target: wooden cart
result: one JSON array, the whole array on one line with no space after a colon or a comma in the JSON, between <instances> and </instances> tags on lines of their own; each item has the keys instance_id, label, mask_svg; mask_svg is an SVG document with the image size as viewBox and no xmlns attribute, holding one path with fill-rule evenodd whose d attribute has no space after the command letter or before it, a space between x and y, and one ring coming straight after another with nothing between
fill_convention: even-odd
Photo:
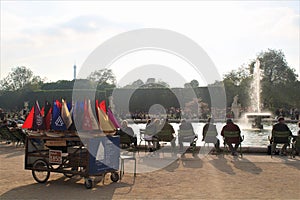
<instances>
[{"instance_id":1,"label":"wooden cart","mask_svg":"<svg viewBox=\"0 0 300 200\"><path fill-rule=\"evenodd\" d=\"M52 134L50 135L44 133L40 135L37 134L28 136L26 140L25 151L25 169L32 170L32 174L35 180L40 183L45 183L49 178L51 172L62 173L69 178L75 175L79 175L85 179L85 187L89 189L93 187L98 177L103 178L106 173L112 173L110 177L113 182L117 182L119 180L119 176L118 172L119 166L120 149L119 148L120 140L118 136L107 136L83 138L77 136L63 135L63 136Z\"/></svg>"}]
</instances>

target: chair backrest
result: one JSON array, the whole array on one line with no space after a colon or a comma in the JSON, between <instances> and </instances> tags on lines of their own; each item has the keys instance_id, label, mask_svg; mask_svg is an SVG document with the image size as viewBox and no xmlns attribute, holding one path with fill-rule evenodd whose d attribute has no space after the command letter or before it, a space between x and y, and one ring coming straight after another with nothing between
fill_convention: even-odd
<instances>
[{"instance_id":1,"label":"chair backrest","mask_svg":"<svg viewBox=\"0 0 300 200\"><path fill-rule=\"evenodd\" d=\"M1 140L2 139L16 141L17 141L16 137L12 134L7 126L2 126L4 127L0 127Z\"/></svg>"},{"instance_id":2,"label":"chair backrest","mask_svg":"<svg viewBox=\"0 0 300 200\"><path fill-rule=\"evenodd\" d=\"M140 133L141 134L145 134L146 130L147 129L139 129Z\"/></svg>"},{"instance_id":3,"label":"chair backrest","mask_svg":"<svg viewBox=\"0 0 300 200\"><path fill-rule=\"evenodd\" d=\"M224 131L224 137L227 138L235 138L240 137L240 135L239 131Z\"/></svg>"},{"instance_id":4,"label":"chair backrest","mask_svg":"<svg viewBox=\"0 0 300 200\"><path fill-rule=\"evenodd\" d=\"M243 140L242 139L240 135L240 132L238 131L224 131L224 136L226 144L227 143L239 143Z\"/></svg>"},{"instance_id":5,"label":"chair backrest","mask_svg":"<svg viewBox=\"0 0 300 200\"><path fill-rule=\"evenodd\" d=\"M204 141L207 143L215 143L217 140L216 136L218 135L217 131L213 130L214 131L207 131L205 136Z\"/></svg>"},{"instance_id":6,"label":"chair backrest","mask_svg":"<svg viewBox=\"0 0 300 200\"><path fill-rule=\"evenodd\" d=\"M183 137L194 136L195 135L193 131L194 130L178 130L178 135L179 137Z\"/></svg>"},{"instance_id":7,"label":"chair backrest","mask_svg":"<svg viewBox=\"0 0 300 200\"><path fill-rule=\"evenodd\" d=\"M127 134L121 134L120 137L120 143L123 144L130 144L131 142L130 136Z\"/></svg>"},{"instance_id":8,"label":"chair backrest","mask_svg":"<svg viewBox=\"0 0 300 200\"><path fill-rule=\"evenodd\" d=\"M171 142L174 138L174 137L170 130L162 130L155 135L157 136L159 141Z\"/></svg>"},{"instance_id":9,"label":"chair backrest","mask_svg":"<svg viewBox=\"0 0 300 200\"><path fill-rule=\"evenodd\" d=\"M298 149L300 149L300 136L297 136L295 143L295 147Z\"/></svg>"},{"instance_id":10,"label":"chair backrest","mask_svg":"<svg viewBox=\"0 0 300 200\"><path fill-rule=\"evenodd\" d=\"M211 130L213 131L208 130L206 133L206 136L210 136L208 137L214 136L214 137L218 135L218 132L215 130Z\"/></svg>"},{"instance_id":11,"label":"chair backrest","mask_svg":"<svg viewBox=\"0 0 300 200\"><path fill-rule=\"evenodd\" d=\"M276 143L281 144L290 143L290 132L288 131L273 131L272 134L273 142Z\"/></svg>"}]
</instances>

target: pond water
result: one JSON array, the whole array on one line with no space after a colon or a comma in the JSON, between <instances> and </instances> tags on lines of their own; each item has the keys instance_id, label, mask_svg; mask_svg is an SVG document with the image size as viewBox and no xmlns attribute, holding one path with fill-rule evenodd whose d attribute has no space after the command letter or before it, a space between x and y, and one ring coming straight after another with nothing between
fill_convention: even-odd
<instances>
[{"instance_id":1,"label":"pond water","mask_svg":"<svg viewBox=\"0 0 300 200\"><path fill-rule=\"evenodd\" d=\"M272 124L268 123L264 123L264 129L259 131L251 129L251 125L245 124L238 124L241 130L241 135L244 135L244 140L242 144L242 146L247 147L266 147L269 143L268 136L271 136ZM206 123L192 123L195 133L199 135L198 136L197 146L203 146L205 142L202 142L202 130L205 124ZM140 133L139 129L144 129L146 125L147 124L129 124L129 126L133 128L134 132L137 136L138 140L138 145L140 141ZM215 123L219 134L218 137L220 141L221 146L223 146L223 139L220 133L225 123ZM288 126L294 135L297 135L299 129L297 125L298 124L293 124L289 123ZM179 127L180 124L176 123L171 123L175 131L176 135L177 135ZM176 143L178 143L178 141L176 138Z\"/></svg>"}]
</instances>

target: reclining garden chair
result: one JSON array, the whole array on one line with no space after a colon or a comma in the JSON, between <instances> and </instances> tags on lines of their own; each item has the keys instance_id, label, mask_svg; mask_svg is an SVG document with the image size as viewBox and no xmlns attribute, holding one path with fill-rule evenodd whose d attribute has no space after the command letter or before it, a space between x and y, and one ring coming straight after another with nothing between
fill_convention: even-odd
<instances>
[{"instance_id":1,"label":"reclining garden chair","mask_svg":"<svg viewBox=\"0 0 300 200\"><path fill-rule=\"evenodd\" d=\"M218 136L218 132L214 130L212 131L208 130L210 131L207 131L205 137L203 138L204 144L203 148L204 147L205 149L207 145L207 148L209 148L209 144L213 144L214 147L217 152L221 149L216 149L215 145L216 147L216 145L219 141L217 137ZM219 147L219 144L218 145Z\"/></svg>"},{"instance_id":2,"label":"reclining garden chair","mask_svg":"<svg viewBox=\"0 0 300 200\"><path fill-rule=\"evenodd\" d=\"M291 138L290 133L289 131L273 131L272 134L271 140L269 137L269 139L271 143L271 158L275 152L277 144L283 144L288 146L286 147L290 147Z\"/></svg>"},{"instance_id":3,"label":"reclining garden chair","mask_svg":"<svg viewBox=\"0 0 300 200\"><path fill-rule=\"evenodd\" d=\"M159 142L170 142L173 149L174 147L175 149L175 142L176 138L173 135L170 130L162 130L155 135Z\"/></svg>"},{"instance_id":4,"label":"reclining garden chair","mask_svg":"<svg viewBox=\"0 0 300 200\"><path fill-rule=\"evenodd\" d=\"M198 135L196 134L191 130L178 130L178 137L179 145L183 145L184 142L188 142L190 144L190 148L191 148L193 153L195 152L196 148L196 142L198 139ZM179 147L182 148L182 146ZM183 144L180 144L181 143Z\"/></svg>"},{"instance_id":5,"label":"reclining garden chair","mask_svg":"<svg viewBox=\"0 0 300 200\"><path fill-rule=\"evenodd\" d=\"M0 130L1 140L5 140L8 143L13 142L13 143L17 142L17 144L21 141L11 132L7 126L2 126L1 128L0 126Z\"/></svg>"},{"instance_id":6,"label":"reclining garden chair","mask_svg":"<svg viewBox=\"0 0 300 200\"><path fill-rule=\"evenodd\" d=\"M298 153L299 156L300 154L300 135L299 137L298 135L292 143L292 152L291 154L294 159L297 153Z\"/></svg>"},{"instance_id":7,"label":"reclining garden chair","mask_svg":"<svg viewBox=\"0 0 300 200\"><path fill-rule=\"evenodd\" d=\"M218 139L216 138L218 134L216 131L207 131L206 135L204 139L204 146L207 144L209 147L209 144L214 143L212 144L216 144L216 143Z\"/></svg>"},{"instance_id":8,"label":"reclining garden chair","mask_svg":"<svg viewBox=\"0 0 300 200\"><path fill-rule=\"evenodd\" d=\"M224 131L224 153L225 151L225 150L228 146L228 144L239 144L239 148L238 146L240 153L241 157L243 156L242 147L242 141L244 140L244 136L241 136L239 132L237 131Z\"/></svg>"},{"instance_id":9,"label":"reclining garden chair","mask_svg":"<svg viewBox=\"0 0 300 200\"><path fill-rule=\"evenodd\" d=\"M149 147L148 144L151 143L153 143L153 145L156 149L158 147L159 143L158 139L155 135L154 136L152 132L148 132L150 131L146 129L140 129L140 139L139 148L140 148L143 141L144 141L145 145L145 150L146 152Z\"/></svg>"},{"instance_id":10,"label":"reclining garden chair","mask_svg":"<svg viewBox=\"0 0 300 200\"><path fill-rule=\"evenodd\" d=\"M127 134L121 134L120 137L120 144L123 148L123 146L130 147L132 144L132 142L129 135Z\"/></svg>"}]
</instances>

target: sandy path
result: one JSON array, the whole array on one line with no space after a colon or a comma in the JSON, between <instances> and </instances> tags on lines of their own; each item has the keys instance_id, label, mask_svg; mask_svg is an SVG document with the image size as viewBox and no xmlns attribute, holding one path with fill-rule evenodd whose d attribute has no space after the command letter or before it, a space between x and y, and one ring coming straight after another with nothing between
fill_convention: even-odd
<instances>
[{"instance_id":1,"label":"sandy path","mask_svg":"<svg viewBox=\"0 0 300 200\"><path fill-rule=\"evenodd\" d=\"M101 181L93 189L89 190L85 189L83 179L73 179L65 178L62 174L52 173L47 184L40 184L35 182L29 170L24 170L24 149L0 144L0 199L107 199L217 199L251 199L255 198L266 199L274 198L277 199L300 199L300 158L292 159L285 157L278 157L270 158L270 156L264 155L245 154L243 158L235 160L229 155L221 156L210 155L206 156L193 156L187 153L185 158L180 158L165 168L151 173L139 173L134 181L132 171L132 161L128 161L125 165L126 172L121 182L112 183L107 175L103 186ZM138 164L144 161L138 158Z\"/></svg>"}]
</instances>

